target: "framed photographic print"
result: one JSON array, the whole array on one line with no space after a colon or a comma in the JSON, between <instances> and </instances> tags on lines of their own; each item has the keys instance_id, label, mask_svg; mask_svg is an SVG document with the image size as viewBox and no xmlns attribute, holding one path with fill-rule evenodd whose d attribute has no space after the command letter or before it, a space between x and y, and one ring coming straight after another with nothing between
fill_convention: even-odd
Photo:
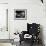
<instances>
[{"instance_id":1,"label":"framed photographic print","mask_svg":"<svg viewBox=\"0 0 46 46\"><path fill-rule=\"evenodd\" d=\"M17 20L26 20L27 18L27 9L14 9L14 19Z\"/></svg>"}]
</instances>

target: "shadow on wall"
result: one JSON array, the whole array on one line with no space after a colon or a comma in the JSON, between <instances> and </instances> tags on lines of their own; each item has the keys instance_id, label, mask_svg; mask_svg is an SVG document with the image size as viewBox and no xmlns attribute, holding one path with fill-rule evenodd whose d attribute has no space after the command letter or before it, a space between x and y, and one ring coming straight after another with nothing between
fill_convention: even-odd
<instances>
[{"instance_id":1,"label":"shadow on wall","mask_svg":"<svg viewBox=\"0 0 46 46\"><path fill-rule=\"evenodd\" d=\"M43 27L44 26L40 25L40 38L42 41L42 45L45 46L44 43L43 31Z\"/></svg>"}]
</instances>

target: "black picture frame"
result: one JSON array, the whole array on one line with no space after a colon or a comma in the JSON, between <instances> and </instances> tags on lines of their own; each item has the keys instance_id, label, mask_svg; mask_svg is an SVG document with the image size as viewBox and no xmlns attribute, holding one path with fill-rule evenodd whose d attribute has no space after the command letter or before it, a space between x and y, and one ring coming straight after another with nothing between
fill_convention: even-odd
<instances>
[{"instance_id":1,"label":"black picture frame","mask_svg":"<svg viewBox=\"0 0 46 46\"><path fill-rule=\"evenodd\" d=\"M17 20L27 20L27 9L14 9L14 19Z\"/></svg>"}]
</instances>

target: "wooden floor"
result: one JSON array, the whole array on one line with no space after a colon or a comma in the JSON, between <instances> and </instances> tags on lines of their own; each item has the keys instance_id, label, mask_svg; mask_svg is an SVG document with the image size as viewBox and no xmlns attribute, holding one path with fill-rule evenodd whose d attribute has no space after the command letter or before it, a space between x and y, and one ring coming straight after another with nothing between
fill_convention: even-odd
<instances>
[{"instance_id":1,"label":"wooden floor","mask_svg":"<svg viewBox=\"0 0 46 46\"><path fill-rule=\"evenodd\" d=\"M10 43L14 41L13 39L0 39L0 43Z\"/></svg>"},{"instance_id":2,"label":"wooden floor","mask_svg":"<svg viewBox=\"0 0 46 46\"><path fill-rule=\"evenodd\" d=\"M31 46L31 42L30 44L28 43L22 42L22 44L18 46ZM44 46L41 44L35 44L32 46Z\"/></svg>"}]
</instances>

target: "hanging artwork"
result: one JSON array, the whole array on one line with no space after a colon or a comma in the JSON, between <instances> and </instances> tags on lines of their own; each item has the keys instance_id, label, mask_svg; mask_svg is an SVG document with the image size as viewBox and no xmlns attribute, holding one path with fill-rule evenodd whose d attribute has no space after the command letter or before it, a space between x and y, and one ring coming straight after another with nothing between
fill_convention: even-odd
<instances>
[{"instance_id":1,"label":"hanging artwork","mask_svg":"<svg viewBox=\"0 0 46 46\"><path fill-rule=\"evenodd\" d=\"M14 19L21 20L26 20L27 18L27 9L14 9Z\"/></svg>"}]
</instances>

